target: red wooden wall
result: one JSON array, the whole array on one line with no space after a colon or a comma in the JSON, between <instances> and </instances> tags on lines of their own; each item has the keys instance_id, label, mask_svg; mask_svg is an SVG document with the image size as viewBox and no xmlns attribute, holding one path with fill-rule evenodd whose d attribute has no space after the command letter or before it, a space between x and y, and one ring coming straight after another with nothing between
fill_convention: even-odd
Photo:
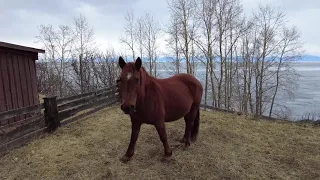
<instances>
[{"instance_id":1,"label":"red wooden wall","mask_svg":"<svg viewBox=\"0 0 320 180\"><path fill-rule=\"evenodd\" d=\"M38 54L34 52L21 51L7 48L0 48L0 112L11 110L37 104L39 103L37 88L36 75L35 61L37 58ZM0 126L6 124L26 118L27 115L21 115L20 117L16 117L2 122L0 122Z\"/></svg>"}]
</instances>

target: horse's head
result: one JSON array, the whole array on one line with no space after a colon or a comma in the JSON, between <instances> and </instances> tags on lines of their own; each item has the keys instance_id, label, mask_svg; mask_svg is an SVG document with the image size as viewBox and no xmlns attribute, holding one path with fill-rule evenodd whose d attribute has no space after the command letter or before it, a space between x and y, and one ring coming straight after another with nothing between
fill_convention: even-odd
<instances>
[{"instance_id":1,"label":"horse's head","mask_svg":"<svg viewBox=\"0 0 320 180\"><path fill-rule=\"evenodd\" d=\"M126 63L122 57L120 55L118 63L122 71L121 70L120 79L120 86L119 91L121 99L121 107L122 111L126 114L130 114L136 110L137 99L138 93L140 89L141 78L141 74L140 69L142 65L142 60L138 57L135 62L132 62Z\"/></svg>"}]
</instances>

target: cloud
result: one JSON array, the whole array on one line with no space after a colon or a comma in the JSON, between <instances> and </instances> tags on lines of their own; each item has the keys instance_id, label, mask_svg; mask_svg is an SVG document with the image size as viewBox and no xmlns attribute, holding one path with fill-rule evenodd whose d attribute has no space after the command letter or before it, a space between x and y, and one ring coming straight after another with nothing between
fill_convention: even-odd
<instances>
[{"instance_id":1,"label":"cloud","mask_svg":"<svg viewBox=\"0 0 320 180\"><path fill-rule=\"evenodd\" d=\"M71 25L73 22L73 18L81 13L86 16L98 36L103 37L102 33L107 40L109 36L116 37L121 29L123 19L123 15L126 10L134 5L139 0L95 0L91 1L87 0L70 0L66 1L62 0L50 1L44 1L32 0L26 1L20 0L8 1L0 0L0 10L1 14L0 19L1 26L0 27L0 37L1 41L6 41L14 43L39 47L39 45L34 43L35 37L38 33L38 26L42 24L51 24L56 27L60 24Z\"/></svg>"},{"instance_id":2,"label":"cloud","mask_svg":"<svg viewBox=\"0 0 320 180\"><path fill-rule=\"evenodd\" d=\"M306 54L319 55L320 57L320 38L318 30L320 29L320 24L316 22L318 22L320 11L320 0L305 0L301 1L295 0L242 0L244 11L247 15L251 15L252 11L257 10L258 4L269 4L274 7L277 7L285 12L287 21L289 26L296 26L300 30L302 42L304 43L305 52Z\"/></svg>"},{"instance_id":3,"label":"cloud","mask_svg":"<svg viewBox=\"0 0 320 180\"><path fill-rule=\"evenodd\" d=\"M133 10L136 16L140 16L147 12L151 12L158 21L163 25L167 23L170 17L168 7L167 0L159 0L155 1L145 0L72 0L65 1L61 0L52 1L44 0L41 1L37 0L22 1L24 0L12 0L10 1L0 0L0 41L4 41L41 48L41 44L34 44L36 34L38 36L38 26L42 24L51 24L56 27L60 24L69 25L73 24L73 18L77 16L81 13L86 16L90 24L94 28L96 40L101 45L101 49L111 44L118 50L122 50L123 46L119 42L119 37L123 34L124 18L126 11ZM320 13L320 1L316 0L304 0L303 2L295 0L280 0L282 1L272 0L265 1L259 0L242 0L245 13L249 16L259 3L270 3L271 5L278 6L287 12L287 16L290 25L295 25L302 31L302 40L305 45L306 52L311 54L320 53L317 49L320 49L320 37L317 32L320 27L318 23L318 16ZM166 48L163 43L159 46Z\"/></svg>"},{"instance_id":4,"label":"cloud","mask_svg":"<svg viewBox=\"0 0 320 180\"><path fill-rule=\"evenodd\" d=\"M311 9L319 9L320 7L320 1L318 0L302 0L304 1L296 0L282 0L280 1L274 1L275 3L280 5L281 6L286 8L286 10L291 11L303 11Z\"/></svg>"}]
</instances>

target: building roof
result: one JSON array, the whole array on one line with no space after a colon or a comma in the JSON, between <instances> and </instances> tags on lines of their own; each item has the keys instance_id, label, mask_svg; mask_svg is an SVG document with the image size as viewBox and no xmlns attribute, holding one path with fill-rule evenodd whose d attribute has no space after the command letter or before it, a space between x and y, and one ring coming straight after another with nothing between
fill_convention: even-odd
<instances>
[{"instance_id":1,"label":"building roof","mask_svg":"<svg viewBox=\"0 0 320 180\"><path fill-rule=\"evenodd\" d=\"M41 53L45 53L45 50L41 49L34 48L20 45L14 44L9 43L0 41L0 47L8 48L13 49L25 51L34 52Z\"/></svg>"}]
</instances>

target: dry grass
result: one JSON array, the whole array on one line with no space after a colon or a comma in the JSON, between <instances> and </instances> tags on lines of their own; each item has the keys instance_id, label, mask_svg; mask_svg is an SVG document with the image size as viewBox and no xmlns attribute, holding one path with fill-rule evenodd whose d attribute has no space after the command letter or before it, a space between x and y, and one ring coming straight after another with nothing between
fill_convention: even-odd
<instances>
[{"instance_id":1,"label":"dry grass","mask_svg":"<svg viewBox=\"0 0 320 180\"><path fill-rule=\"evenodd\" d=\"M154 126L143 125L137 144L135 157L127 164L120 163L119 158L125 153L130 137L130 125L129 118L120 112L118 106L104 109L81 120L61 128L51 135L42 139L36 140L29 145L13 151L0 159L0 179L93 179L313 179L320 179L320 128L316 127L258 120L250 120L240 116L218 112L201 112L200 134L196 143L191 145L190 150L182 151L182 145L177 142L182 137L184 129L184 120L166 124L170 143L173 148L174 160L168 164L160 162L163 152L163 147Z\"/></svg>"}]
</instances>

